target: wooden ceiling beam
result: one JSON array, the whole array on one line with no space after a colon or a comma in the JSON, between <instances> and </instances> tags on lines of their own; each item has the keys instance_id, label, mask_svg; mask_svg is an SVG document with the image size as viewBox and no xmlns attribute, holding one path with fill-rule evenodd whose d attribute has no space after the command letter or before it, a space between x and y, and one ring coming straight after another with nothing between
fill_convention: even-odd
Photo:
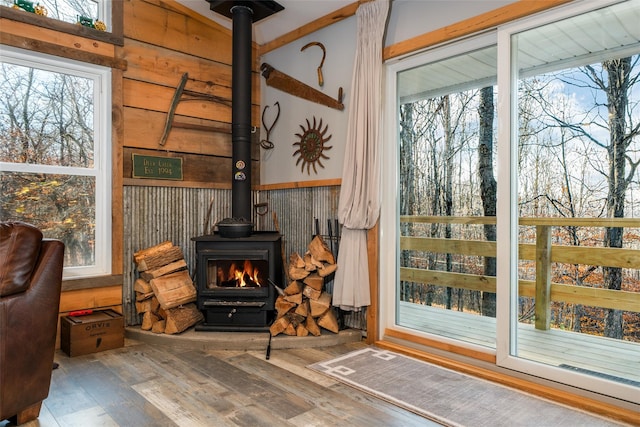
<instances>
[{"instance_id":1,"label":"wooden ceiling beam","mask_svg":"<svg viewBox=\"0 0 640 427\"><path fill-rule=\"evenodd\" d=\"M372 0L359 0L313 21L258 47L258 57L314 32L324 28L354 15L359 5Z\"/></svg>"}]
</instances>

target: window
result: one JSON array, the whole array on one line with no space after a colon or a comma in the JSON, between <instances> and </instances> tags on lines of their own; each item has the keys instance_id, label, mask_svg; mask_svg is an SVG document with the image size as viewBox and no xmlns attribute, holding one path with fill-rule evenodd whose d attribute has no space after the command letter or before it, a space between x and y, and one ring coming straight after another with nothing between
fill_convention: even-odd
<instances>
[{"instance_id":1,"label":"window","mask_svg":"<svg viewBox=\"0 0 640 427\"><path fill-rule=\"evenodd\" d=\"M398 289L397 323L401 326L490 348L495 348L495 279L496 269L495 246L496 181L494 176L495 90L497 71L497 47L492 44L463 54L445 58L398 72L399 132L400 279ZM494 37L485 37L486 43L495 43Z\"/></svg>"},{"instance_id":2,"label":"window","mask_svg":"<svg viewBox=\"0 0 640 427\"><path fill-rule=\"evenodd\" d=\"M637 262L623 262L640 255L638 206L635 195L640 189L637 169L640 149L640 31L636 23L640 16L640 0L622 2L522 28L507 29L512 67L509 82L512 92L510 115L511 136L500 156L518 160L510 166L511 193L504 194L505 205L517 214L518 222L503 228L513 240L503 239L501 246L512 248L511 271L517 275L510 280L509 355L504 355L506 365L524 367L529 360L541 365L540 372L556 370L556 375L583 387L596 377L605 378L614 384L602 388L623 398L637 399L640 374L623 355L640 356L640 282ZM568 372L580 372L572 379Z\"/></svg>"},{"instance_id":3,"label":"window","mask_svg":"<svg viewBox=\"0 0 640 427\"><path fill-rule=\"evenodd\" d=\"M381 216L381 248L395 246L396 251L381 251L381 283L394 283L393 289L383 288L380 330L390 337L425 342L482 360L493 356L499 366L632 402L639 403L640 374L635 363L640 353L640 270L636 261L640 255L640 228L638 195L640 184L640 0L576 2L497 28L492 43L481 44L485 33L388 64L386 138L383 181L396 184L384 189ZM495 110L482 107L484 94L495 98ZM495 313L483 297L495 290ZM492 150L482 144L494 137L493 158L483 156ZM493 218L485 199L493 194ZM482 165L493 173L482 177ZM495 226L493 238L486 231Z\"/></svg>"},{"instance_id":4,"label":"window","mask_svg":"<svg viewBox=\"0 0 640 427\"><path fill-rule=\"evenodd\" d=\"M4 95L0 101L0 181L2 188L0 199L0 219L5 220L19 220L31 223L42 229L45 237L60 239L65 243L65 277L109 274L111 266L110 231L111 210L110 163L110 69L93 66L2 46L0 52L0 89Z\"/></svg>"},{"instance_id":5,"label":"window","mask_svg":"<svg viewBox=\"0 0 640 427\"><path fill-rule=\"evenodd\" d=\"M10 7L16 7L29 12L34 12L30 10L36 6L43 6L46 11L47 17L71 23L78 23L81 17L84 19L91 19L93 24L98 20L105 22L109 28L110 17L108 10L108 2L105 0L36 0L32 1L28 0L0 0L0 5Z\"/></svg>"}]
</instances>

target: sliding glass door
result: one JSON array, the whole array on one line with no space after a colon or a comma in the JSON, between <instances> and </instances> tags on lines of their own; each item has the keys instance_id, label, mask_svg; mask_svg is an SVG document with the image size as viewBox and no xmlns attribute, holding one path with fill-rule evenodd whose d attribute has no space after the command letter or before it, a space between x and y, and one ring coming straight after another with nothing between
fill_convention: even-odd
<instances>
[{"instance_id":1,"label":"sliding glass door","mask_svg":"<svg viewBox=\"0 0 640 427\"><path fill-rule=\"evenodd\" d=\"M482 39L490 44L461 54L426 63L398 73L399 155L399 199L400 263L397 293L397 324L413 330L493 349L495 345L495 314L496 308L495 273L496 268L495 245L496 179L494 175L493 152L496 123L495 105L496 59L497 50L492 37Z\"/></svg>"},{"instance_id":2,"label":"sliding glass door","mask_svg":"<svg viewBox=\"0 0 640 427\"><path fill-rule=\"evenodd\" d=\"M529 362L554 378L566 378L567 382L638 400L640 381L640 224L637 195L640 189L640 176L637 171L640 156L640 1L628 1L591 10L566 10L571 14L548 23L549 15L504 29L504 56L509 58L511 72L507 73L510 92L509 107L498 113L510 118L510 134L500 135L511 143L504 145L500 160L510 169L509 202L500 213L510 238L503 241L512 254L509 275L509 305L510 344L505 364L522 368Z\"/></svg>"},{"instance_id":3,"label":"sliding glass door","mask_svg":"<svg viewBox=\"0 0 640 427\"><path fill-rule=\"evenodd\" d=\"M381 282L395 285L383 287L382 328L387 336L413 339L482 358L498 365L633 402L640 403L640 218L640 25L640 0L622 1L578 2L499 28L495 32L438 48L388 65L387 144L385 148L385 190L381 226L381 247L392 249L381 253Z\"/></svg>"}]
</instances>

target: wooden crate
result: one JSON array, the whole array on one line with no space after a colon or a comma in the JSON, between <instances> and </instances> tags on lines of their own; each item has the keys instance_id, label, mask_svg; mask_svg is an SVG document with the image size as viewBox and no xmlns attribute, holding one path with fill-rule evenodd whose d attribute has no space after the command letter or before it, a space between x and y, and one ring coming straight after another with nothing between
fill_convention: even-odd
<instances>
[{"instance_id":1,"label":"wooden crate","mask_svg":"<svg viewBox=\"0 0 640 427\"><path fill-rule=\"evenodd\" d=\"M97 311L87 315L79 316L65 316L61 318L61 349L67 354L72 357L117 348L124 346L124 320L122 315L110 309L109 310Z\"/></svg>"}]
</instances>

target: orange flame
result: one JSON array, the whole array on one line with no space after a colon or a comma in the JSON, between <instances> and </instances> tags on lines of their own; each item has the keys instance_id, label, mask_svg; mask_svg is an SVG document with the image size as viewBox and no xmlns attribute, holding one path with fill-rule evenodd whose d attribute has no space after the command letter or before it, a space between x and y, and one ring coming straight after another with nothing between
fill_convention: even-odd
<instances>
[{"instance_id":1,"label":"orange flame","mask_svg":"<svg viewBox=\"0 0 640 427\"><path fill-rule=\"evenodd\" d=\"M237 287L245 287L250 286L249 281L253 282L255 286L261 287L262 285L260 282L258 269L253 267L253 265L250 260L245 260L244 265L242 270L236 267L235 263L231 264L228 278L235 280L237 284Z\"/></svg>"}]
</instances>

